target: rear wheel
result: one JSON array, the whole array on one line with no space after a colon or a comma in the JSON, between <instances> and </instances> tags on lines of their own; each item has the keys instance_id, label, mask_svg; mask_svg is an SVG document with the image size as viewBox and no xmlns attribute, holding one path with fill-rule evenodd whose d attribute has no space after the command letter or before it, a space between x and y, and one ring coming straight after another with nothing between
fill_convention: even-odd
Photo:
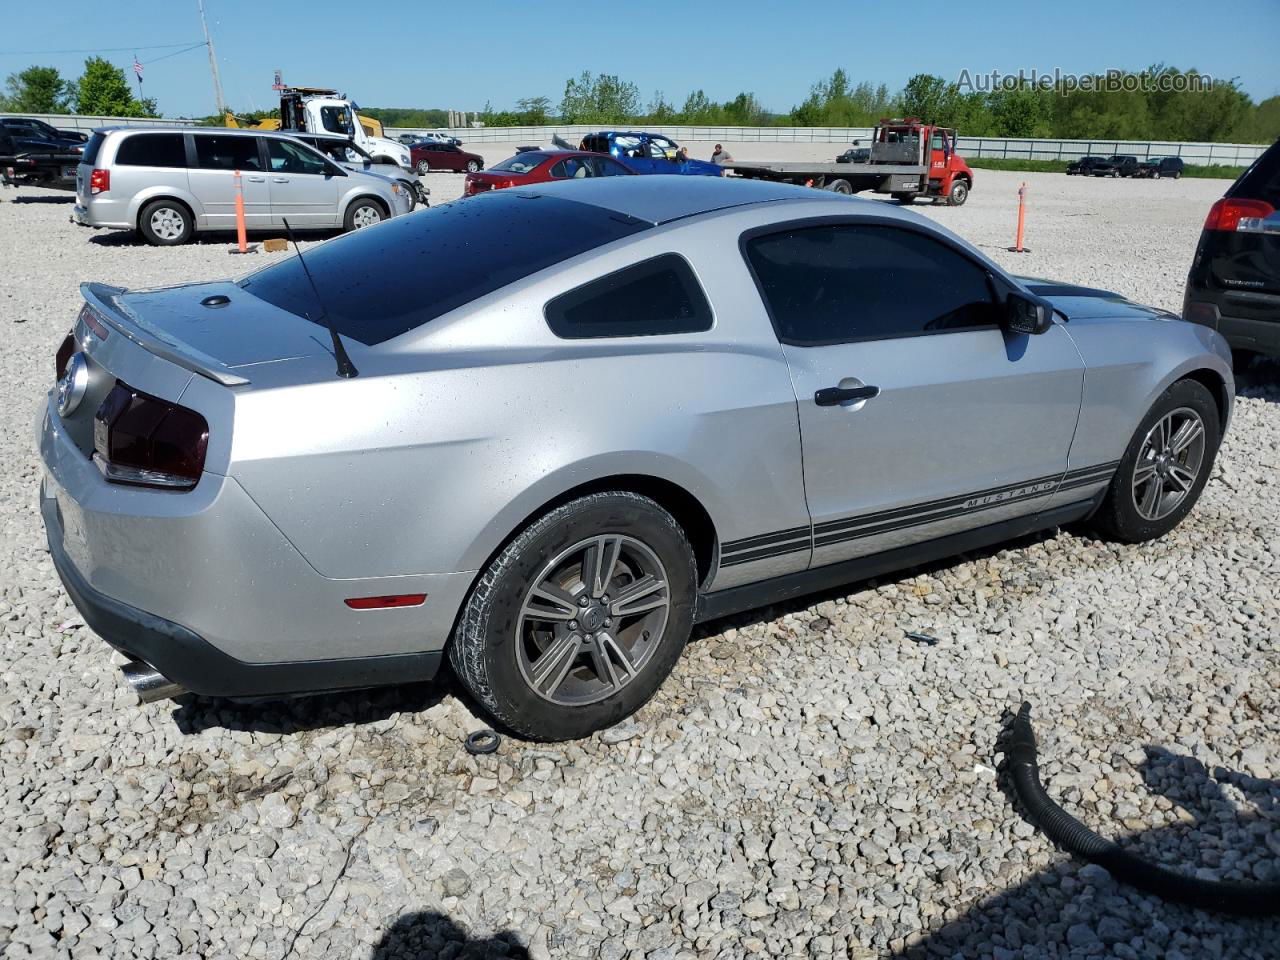
<instances>
[{"instance_id":1,"label":"rear wheel","mask_svg":"<svg viewBox=\"0 0 1280 960\"><path fill-rule=\"evenodd\" d=\"M914 192L896 192L892 194L892 198L898 203L904 205L909 205L913 203L917 194Z\"/></svg>"},{"instance_id":2,"label":"rear wheel","mask_svg":"<svg viewBox=\"0 0 1280 960\"><path fill-rule=\"evenodd\" d=\"M1151 175L1153 179L1160 179L1162 175L1159 170L1155 170Z\"/></svg>"},{"instance_id":3,"label":"rear wheel","mask_svg":"<svg viewBox=\"0 0 1280 960\"><path fill-rule=\"evenodd\" d=\"M179 245L188 241L194 233L194 224L192 214L183 204L172 200L163 199L151 202L144 207L139 216L138 227L144 238L152 245Z\"/></svg>"},{"instance_id":4,"label":"rear wheel","mask_svg":"<svg viewBox=\"0 0 1280 960\"><path fill-rule=\"evenodd\" d=\"M967 181L959 178L953 181L947 200L949 205L958 207L963 205L967 199L969 189Z\"/></svg>"},{"instance_id":5,"label":"rear wheel","mask_svg":"<svg viewBox=\"0 0 1280 960\"><path fill-rule=\"evenodd\" d=\"M1180 171L1175 171L1171 176L1176 180L1181 178L1182 174Z\"/></svg>"},{"instance_id":6,"label":"rear wheel","mask_svg":"<svg viewBox=\"0 0 1280 960\"><path fill-rule=\"evenodd\" d=\"M1180 380L1167 389L1148 412L1131 441L1094 520L1100 531L1113 539L1133 544L1161 537L1174 528L1194 506L1206 484L1220 441L1219 411L1210 390L1195 380Z\"/></svg>"},{"instance_id":7,"label":"rear wheel","mask_svg":"<svg viewBox=\"0 0 1280 960\"><path fill-rule=\"evenodd\" d=\"M388 217L387 212L379 202L370 198L360 198L352 203L345 214L344 225L346 231L356 230L375 225Z\"/></svg>"},{"instance_id":8,"label":"rear wheel","mask_svg":"<svg viewBox=\"0 0 1280 960\"><path fill-rule=\"evenodd\" d=\"M549 741L579 738L623 720L652 697L680 656L691 630L696 594L696 566L688 538L670 514L652 500L626 491L592 494L556 508L526 528L485 569L467 601L449 647L450 660L460 680L481 705L500 723L523 736Z\"/></svg>"},{"instance_id":9,"label":"rear wheel","mask_svg":"<svg viewBox=\"0 0 1280 960\"><path fill-rule=\"evenodd\" d=\"M1252 365L1258 354L1252 351L1237 349L1232 351L1232 365L1233 373L1238 374L1245 373Z\"/></svg>"}]
</instances>

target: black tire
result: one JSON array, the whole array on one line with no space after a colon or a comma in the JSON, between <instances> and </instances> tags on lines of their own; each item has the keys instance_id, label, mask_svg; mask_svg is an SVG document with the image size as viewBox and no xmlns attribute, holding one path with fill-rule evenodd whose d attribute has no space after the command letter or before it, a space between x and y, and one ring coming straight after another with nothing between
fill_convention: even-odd
<instances>
[{"instance_id":1,"label":"black tire","mask_svg":"<svg viewBox=\"0 0 1280 960\"><path fill-rule=\"evenodd\" d=\"M1175 171L1172 175L1174 180L1180 179L1182 175L1182 171Z\"/></svg>"},{"instance_id":2,"label":"black tire","mask_svg":"<svg viewBox=\"0 0 1280 960\"><path fill-rule=\"evenodd\" d=\"M968 196L969 188L968 182L962 178L956 178L953 182L947 198L948 205L955 207L962 206L966 201Z\"/></svg>"},{"instance_id":3,"label":"black tire","mask_svg":"<svg viewBox=\"0 0 1280 960\"><path fill-rule=\"evenodd\" d=\"M842 178L836 178L825 185L824 189L842 195L853 195L853 190L851 184L846 180Z\"/></svg>"},{"instance_id":4,"label":"black tire","mask_svg":"<svg viewBox=\"0 0 1280 960\"><path fill-rule=\"evenodd\" d=\"M1159 170L1152 171L1151 178L1154 179L1161 179L1162 175Z\"/></svg>"},{"instance_id":5,"label":"black tire","mask_svg":"<svg viewBox=\"0 0 1280 960\"><path fill-rule=\"evenodd\" d=\"M372 210L377 216L376 222L380 222L389 218L389 212L380 201L367 197L361 197L352 202L348 208L344 217L344 230L348 232L361 228L374 225L372 222L361 222L369 220L370 215L368 211Z\"/></svg>"},{"instance_id":6,"label":"black tire","mask_svg":"<svg viewBox=\"0 0 1280 960\"><path fill-rule=\"evenodd\" d=\"M482 572L463 609L447 651L456 675L480 705L501 725L518 734L535 740L554 741L582 738L624 720L652 697L681 656L692 626L697 592L695 559L687 537L673 517L652 499L619 490L585 496L552 510L518 534ZM554 702L525 679L525 660L533 642L522 633L522 610L528 593L550 565L583 540L612 533L640 542L659 560L666 577L668 606L661 633L628 683L615 685L605 698L573 705ZM589 653L574 653L569 675L575 678L595 672Z\"/></svg>"},{"instance_id":7,"label":"black tire","mask_svg":"<svg viewBox=\"0 0 1280 960\"><path fill-rule=\"evenodd\" d=\"M891 194L894 201L902 205L911 205L917 195L915 192L896 192Z\"/></svg>"},{"instance_id":8,"label":"black tire","mask_svg":"<svg viewBox=\"0 0 1280 960\"><path fill-rule=\"evenodd\" d=\"M1220 413L1212 393L1201 383L1188 379L1175 382L1155 402L1136 430L1093 520L1094 527L1107 538L1127 543L1137 543L1159 538L1173 529L1195 505L1210 475L1221 438ZM1133 478L1150 432L1166 417L1180 411L1191 411L1198 415L1204 438L1203 450L1191 485L1171 512L1156 519L1145 517L1139 511Z\"/></svg>"},{"instance_id":9,"label":"black tire","mask_svg":"<svg viewBox=\"0 0 1280 960\"><path fill-rule=\"evenodd\" d=\"M479 163L474 160L468 160L466 164L466 172L471 173L478 172L481 168Z\"/></svg>"},{"instance_id":10,"label":"black tire","mask_svg":"<svg viewBox=\"0 0 1280 960\"><path fill-rule=\"evenodd\" d=\"M429 173L430 168L429 163L425 158L416 164L416 170L419 176L424 176Z\"/></svg>"},{"instance_id":11,"label":"black tire","mask_svg":"<svg viewBox=\"0 0 1280 960\"><path fill-rule=\"evenodd\" d=\"M194 234L194 218L190 210L183 204L177 201L168 199L162 199L149 202L143 207L138 217L138 230L149 244L161 246L176 246L188 242Z\"/></svg>"},{"instance_id":12,"label":"black tire","mask_svg":"<svg viewBox=\"0 0 1280 960\"><path fill-rule=\"evenodd\" d=\"M1111 171L1110 176L1113 178L1119 178L1121 174L1120 175L1120 170L1116 169Z\"/></svg>"}]
</instances>

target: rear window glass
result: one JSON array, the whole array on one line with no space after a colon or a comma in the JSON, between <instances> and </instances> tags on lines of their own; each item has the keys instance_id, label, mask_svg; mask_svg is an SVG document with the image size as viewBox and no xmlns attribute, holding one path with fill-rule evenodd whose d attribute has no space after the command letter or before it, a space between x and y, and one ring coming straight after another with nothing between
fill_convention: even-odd
<instances>
[{"instance_id":1,"label":"rear window glass","mask_svg":"<svg viewBox=\"0 0 1280 960\"><path fill-rule=\"evenodd\" d=\"M259 155L258 138L250 136L222 136L198 135L194 137L196 148L198 167L205 169L232 170L261 170L261 161Z\"/></svg>"},{"instance_id":2,"label":"rear window glass","mask_svg":"<svg viewBox=\"0 0 1280 960\"><path fill-rule=\"evenodd\" d=\"M542 153L526 152L509 158L489 168L490 170L523 174L531 171L546 159L547 155Z\"/></svg>"},{"instance_id":3,"label":"rear window glass","mask_svg":"<svg viewBox=\"0 0 1280 960\"><path fill-rule=\"evenodd\" d=\"M595 206L557 198L524 196L504 190L398 217L376 227L344 235L306 252L306 260L327 313L339 333L367 345L378 344L419 327L460 306L576 255L644 230L648 224ZM318 322L317 301L296 256L246 277L241 284L248 292L291 313Z\"/></svg>"},{"instance_id":4,"label":"rear window glass","mask_svg":"<svg viewBox=\"0 0 1280 960\"><path fill-rule=\"evenodd\" d=\"M177 133L155 133L153 134L134 134L124 139L117 151L115 162L122 165L164 167L187 167L183 134Z\"/></svg>"},{"instance_id":5,"label":"rear window glass","mask_svg":"<svg viewBox=\"0 0 1280 960\"><path fill-rule=\"evenodd\" d=\"M553 299L545 307L547 322L557 336L567 339L661 335L706 331L712 326L711 310L702 289L687 262L676 254L667 254L615 272Z\"/></svg>"},{"instance_id":6,"label":"rear window glass","mask_svg":"<svg viewBox=\"0 0 1280 960\"><path fill-rule=\"evenodd\" d=\"M1264 153L1240 178L1227 194L1232 197L1261 200L1280 210L1280 141Z\"/></svg>"},{"instance_id":7,"label":"rear window glass","mask_svg":"<svg viewBox=\"0 0 1280 960\"><path fill-rule=\"evenodd\" d=\"M98 132L94 132L86 144L82 154L81 162L87 164L91 165L95 164L102 144L105 139L105 134Z\"/></svg>"}]
</instances>

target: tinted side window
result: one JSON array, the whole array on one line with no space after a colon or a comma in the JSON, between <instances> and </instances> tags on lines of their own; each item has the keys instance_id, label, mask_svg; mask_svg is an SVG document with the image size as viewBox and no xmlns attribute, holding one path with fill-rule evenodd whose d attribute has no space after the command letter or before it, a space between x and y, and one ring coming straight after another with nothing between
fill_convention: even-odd
<instances>
[{"instance_id":1,"label":"tinted side window","mask_svg":"<svg viewBox=\"0 0 1280 960\"><path fill-rule=\"evenodd\" d=\"M329 166L324 159L305 147L278 140L268 139L267 144L269 165L272 172L281 172L299 174L311 174L322 175L330 172Z\"/></svg>"},{"instance_id":2,"label":"tinted side window","mask_svg":"<svg viewBox=\"0 0 1280 960\"><path fill-rule=\"evenodd\" d=\"M185 168L187 164L183 134L178 133L154 133L150 134L134 134L124 139L117 150L115 162L122 165Z\"/></svg>"},{"instance_id":3,"label":"tinted side window","mask_svg":"<svg viewBox=\"0 0 1280 960\"><path fill-rule=\"evenodd\" d=\"M712 325L710 306L688 263L679 255L667 254L621 270L586 284L547 303L545 311L548 324L557 336L567 339L664 335L708 330Z\"/></svg>"},{"instance_id":4,"label":"tinted side window","mask_svg":"<svg viewBox=\"0 0 1280 960\"><path fill-rule=\"evenodd\" d=\"M994 325L997 319L986 270L949 246L915 231L883 226L843 224L806 227L749 238L745 252L780 339L790 345L809 346L916 335Z\"/></svg>"},{"instance_id":5,"label":"tinted side window","mask_svg":"<svg viewBox=\"0 0 1280 960\"><path fill-rule=\"evenodd\" d=\"M198 167L205 169L230 170L261 170L261 165L258 149L258 138L249 136L223 136L195 135L195 141Z\"/></svg>"},{"instance_id":6,"label":"tinted side window","mask_svg":"<svg viewBox=\"0 0 1280 960\"><path fill-rule=\"evenodd\" d=\"M587 159L588 163L596 176L610 176L629 175L630 171L609 157L600 156Z\"/></svg>"}]
</instances>

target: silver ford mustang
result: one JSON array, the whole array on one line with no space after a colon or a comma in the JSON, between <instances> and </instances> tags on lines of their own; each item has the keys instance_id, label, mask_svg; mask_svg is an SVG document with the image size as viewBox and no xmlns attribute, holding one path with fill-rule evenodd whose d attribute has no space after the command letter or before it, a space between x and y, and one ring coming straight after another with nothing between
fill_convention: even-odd
<instances>
[{"instance_id":1,"label":"silver ford mustang","mask_svg":"<svg viewBox=\"0 0 1280 960\"><path fill-rule=\"evenodd\" d=\"M572 739L617 722L648 700L674 665L694 623L1078 520L1128 543L1161 536L1181 521L1201 494L1232 411L1230 353L1216 332L1104 291L1011 277L966 242L910 211L797 187L706 178L605 178L498 192L427 210L331 241L236 281L133 291L86 283L84 307L61 349L40 432L43 516L56 569L90 626L132 661L125 670L144 699L180 693L255 698L429 679L447 655L461 681L499 723L529 738Z\"/></svg>"}]
</instances>

